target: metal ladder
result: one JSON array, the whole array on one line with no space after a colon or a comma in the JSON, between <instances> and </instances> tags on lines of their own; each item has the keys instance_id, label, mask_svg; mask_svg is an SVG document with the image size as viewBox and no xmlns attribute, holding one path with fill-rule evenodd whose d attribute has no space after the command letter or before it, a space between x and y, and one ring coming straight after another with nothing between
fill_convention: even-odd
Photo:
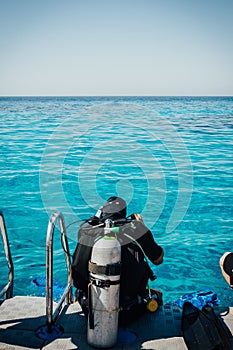
<instances>
[{"instance_id":1,"label":"metal ladder","mask_svg":"<svg viewBox=\"0 0 233 350\"><path fill-rule=\"evenodd\" d=\"M50 218L48 225L47 231L46 242L46 324L49 330L55 323L61 312L65 299L67 304L69 304L72 302L72 274L70 254L64 221L63 215L59 212L55 212ZM65 253L67 268L67 285L56 307L55 311L53 311L53 242L55 226L57 221L59 221L61 236L62 247L63 247ZM5 222L4 217L2 212L0 210L0 229L2 237L4 248L6 258L8 266L8 282L3 288L0 292L0 300L4 295L6 300L13 297L13 287L14 271L12 258L9 243Z\"/></svg>"},{"instance_id":2,"label":"metal ladder","mask_svg":"<svg viewBox=\"0 0 233 350\"><path fill-rule=\"evenodd\" d=\"M4 295L6 299L13 298L13 286L14 274L14 270L12 258L9 243L6 227L4 217L2 212L0 210L0 229L3 242L4 249L7 263L8 267L8 282L3 288L0 292L0 297L1 299Z\"/></svg>"},{"instance_id":3,"label":"metal ladder","mask_svg":"<svg viewBox=\"0 0 233 350\"><path fill-rule=\"evenodd\" d=\"M63 215L59 212L55 212L50 218L47 231L46 244L46 317L48 330L55 323L60 314L65 298L67 304L70 304L72 300L72 273L70 256L68 243L64 221ZM53 241L55 225L57 220L59 221L62 241L62 245L65 253L66 258L67 270L67 285L61 298L60 299L54 312L53 311Z\"/></svg>"}]
</instances>

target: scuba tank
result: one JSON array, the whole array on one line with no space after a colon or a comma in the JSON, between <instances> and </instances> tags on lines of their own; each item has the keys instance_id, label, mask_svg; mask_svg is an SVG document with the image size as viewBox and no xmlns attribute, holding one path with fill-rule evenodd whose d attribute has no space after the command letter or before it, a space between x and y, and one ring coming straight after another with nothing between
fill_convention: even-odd
<instances>
[{"instance_id":1,"label":"scuba tank","mask_svg":"<svg viewBox=\"0 0 233 350\"><path fill-rule=\"evenodd\" d=\"M97 239L93 247L92 252L91 259L88 266L89 272L88 299L88 316L87 339L88 344L95 347L104 348L108 348L114 346L117 341L118 326L119 304L120 279L121 257L121 248L120 244L116 238L114 232L116 233L120 228L111 227L113 222L109 219L105 221L104 236Z\"/></svg>"}]
</instances>

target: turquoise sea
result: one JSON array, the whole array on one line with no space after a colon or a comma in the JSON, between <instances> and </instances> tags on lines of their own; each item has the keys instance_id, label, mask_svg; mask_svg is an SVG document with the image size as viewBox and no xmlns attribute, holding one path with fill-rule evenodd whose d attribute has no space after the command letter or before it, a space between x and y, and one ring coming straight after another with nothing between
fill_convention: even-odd
<instances>
[{"instance_id":1,"label":"turquoise sea","mask_svg":"<svg viewBox=\"0 0 233 350\"><path fill-rule=\"evenodd\" d=\"M100 205L111 195L119 195L128 202L128 214L135 212L141 213L147 226L151 229L156 240L165 250L164 264L153 268L157 278L151 285L162 290L165 303L175 300L184 294L207 288L216 292L223 306L232 303L233 295L222 276L219 267L219 258L226 251L233 249L232 225L233 221L233 97L0 97L0 129L1 137L0 208L4 213L15 269L14 295L38 295L39 291L31 282L36 276L45 276L45 247L47 226L50 215L55 211L61 211L64 215L71 252L75 249L78 228L82 220L94 214ZM62 284L66 279L66 266L59 233L56 230L54 248L54 277ZM7 267L0 240L0 290L7 280Z\"/></svg>"}]
</instances>

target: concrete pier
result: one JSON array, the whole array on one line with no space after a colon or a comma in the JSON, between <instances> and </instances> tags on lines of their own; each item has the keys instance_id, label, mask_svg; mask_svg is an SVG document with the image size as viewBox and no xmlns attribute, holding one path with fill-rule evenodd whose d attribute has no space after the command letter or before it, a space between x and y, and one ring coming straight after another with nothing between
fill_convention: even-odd
<instances>
[{"instance_id":1,"label":"concrete pier","mask_svg":"<svg viewBox=\"0 0 233 350\"><path fill-rule=\"evenodd\" d=\"M0 306L0 350L20 350L24 349L63 350L79 349L82 350L89 350L94 349L87 344L86 337L87 321L85 317L82 313L78 303L65 305L57 322L63 329L62 335L58 338L51 341L43 340L36 336L35 332L38 328L46 323L45 310L45 298L28 296L26 297L17 296L13 298L5 300ZM154 313L147 313L126 329L135 335L135 341L131 344L125 344L125 338L123 343L118 343L112 350L145 350L183 350L187 349L181 333L181 317L182 311L179 307L175 307L170 305L164 305ZM228 307L220 307L215 310L222 318L233 334L233 309Z\"/></svg>"}]
</instances>

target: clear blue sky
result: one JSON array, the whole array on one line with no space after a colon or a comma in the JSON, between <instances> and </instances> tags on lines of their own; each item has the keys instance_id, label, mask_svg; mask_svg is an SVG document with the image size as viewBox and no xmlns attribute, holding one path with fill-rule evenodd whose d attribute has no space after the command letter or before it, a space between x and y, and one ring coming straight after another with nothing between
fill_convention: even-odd
<instances>
[{"instance_id":1,"label":"clear blue sky","mask_svg":"<svg viewBox=\"0 0 233 350\"><path fill-rule=\"evenodd\" d=\"M0 95L233 95L233 0L228 0L62 0L0 0Z\"/></svg>"}]
</instances>

